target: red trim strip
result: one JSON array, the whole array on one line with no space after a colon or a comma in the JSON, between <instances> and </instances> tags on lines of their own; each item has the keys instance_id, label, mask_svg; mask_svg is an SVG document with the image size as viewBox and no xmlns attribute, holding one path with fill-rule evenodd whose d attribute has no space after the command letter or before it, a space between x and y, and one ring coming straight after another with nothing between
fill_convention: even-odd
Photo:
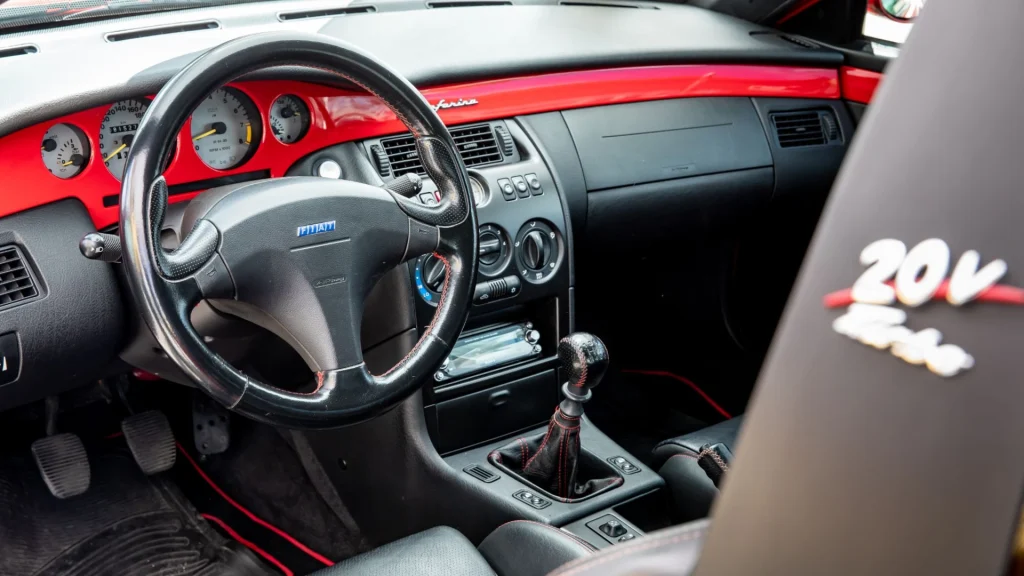
<instances>
[{"instance_id":1,"label":"red trim strip","mask_svg":"<svg viewBox=\"0 0 1024 576\"><path fill-rule=\"evenodd\" d=\"M774 24L779 25L784 23L814 6L818 4L821 0L803 0L797 3L791 10L776 20Z\"/></svg>"},{"instance_id":2,"label":"red trim strip","mask_svg":"<svg viewBox=\"0 0 1024 576\"><path fill-rule=\"evenodd\" d=\"M696 392L717 412L727 419L732 419L731 415L719 405L695 383L686 378L667 371L635 370L622 370L622 373L638 374L643 375L665 377L676 380L685 384Z\"/></svg>"},{"instance_id":3,"label":"red trim strip","mask_svg":"<svg viewBox=\"0 0 1024 576\"><path fill-rule=\"evenodd\" d=\"M255 544L244 538L218 517L205 513L200 513L201 517L216 524L228 534L232 538L262 557L274 566L286 576L294 576L293 571L288 568L281 562L273 556Z\"/></svg>"},{"instance_id":4,"label":"red trim strip","mask_svg":"<svg viewBox=\"0 0 1024 576\"><path fill-rule=\"evenodd\" d=\"M228 496L217 484L212 481L184 448L181 444L176 442L177 448L205 482L226 501L254 522L278 535L308 555L327 566L333 566L334 562L309 548L282 530L259 517Z\"/></svg>"},{"instance_id":5,"label":"red trim strip","mask_svg":"<svg viewBox=\"0 0 1024 576\"><path fill-rule=\"evenodd\" d=\"M882 73L844 66L840 69L840 83L842 90L842 98L849 101L864 104L870 103L883 77Z\"/></svg>"},{"instance_id":6,"label":"red trim strip","mask_svg":"<svg viewBox=\"0 0 1024 576\"><path fill-rule=\"evenodd\" d=\"M774 97L838 99L841 94L838 70L833 69L739 65L669 65L552 73L436 87L422 90L430 102L477 99L476 105L443 109L439 114L448 125L594 106L687 97ZM109 106L100 106L54 119L0 138L0 172L4 179L4 193L0 195L0 217L66 198L80 198L99 229L117 222L118 206L103 206L103 198L119 194L120 185L101 163L98 143L99 127ZM272 177L280 177L299 159L315 151L338 143L406 132L406 128L382 102L370 95L293 81L258 81L231 84L249 96L266 124L267 111L280 94L298 94L309 107L312 118L309 133L296 144L281 144L265 129L254 156L238 168L223 171L215 170L203 164L193 150L188 121L179 135L176 154L164 176L171 186L246 172L265 171ZM84 130L93 154L81 173L67 180L57 179L43 167L39 147L47 128L63 121ZM197 192L172 196L171 202L190 200Z\"/></svg>"},{"instance_id":7,"label":"red trim strip","mask_svg":"<svg viewBox=\"0 0 1024 576\"><path fill-rule=\"evenodd\" d=\"M977 295L976 301L1016 305L1024 305L1024 289L1008 285L998 284L990 287ZM852 288L835 291L824 296L823 302L826 308L836 308L850 305L855 302L852 296ZM948 294L949 280L944 280L933 295L931 300L945 300ZM886 281L887 286L894 286L894 281Z\"/></svg>"}]
</instances>

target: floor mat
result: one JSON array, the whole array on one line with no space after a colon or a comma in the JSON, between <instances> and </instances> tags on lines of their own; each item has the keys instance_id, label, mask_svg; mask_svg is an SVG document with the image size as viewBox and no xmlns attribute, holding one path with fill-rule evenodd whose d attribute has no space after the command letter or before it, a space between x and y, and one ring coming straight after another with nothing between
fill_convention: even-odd
<instances>
[{"instance_id":1,"label":"floor mat","mask_svg":"<svg viewBox=\"0 0 1024 576\"><path fill-rule=\"evenodd\" d=\"M176 483L200 512L213 514L228 524L240 535L265 550L298 575L307 574L361 552L360 536L345 525L318 494L293 450L275 429L239 418L232 418L232 443L227 452L201 459L193 451L190 438L180 433L181 445L190 452L192 461L179 454L178 461L171 473ZM210 479L209 483L196 470L192 462ZM267 525L255 522L250 514L264 521ZM239 505L230 504L225 495Z\"/></svg>"},{"instance_id":2,"label":"floor mat","mask_svg":"<svg viewBox=\"0 0 1024 576\"><path fill-rule=\"evenodd\" d=\"M86 446L90 456L92 473L90 489L83 495L60 501L49 493L29 454L5 454L0 459L0 576L21 576L180 575L184 576L273 575L252 553L214 532L174 490L159 479L150 479L143 475L124 445Z\"/></svg>"}]
</instances>

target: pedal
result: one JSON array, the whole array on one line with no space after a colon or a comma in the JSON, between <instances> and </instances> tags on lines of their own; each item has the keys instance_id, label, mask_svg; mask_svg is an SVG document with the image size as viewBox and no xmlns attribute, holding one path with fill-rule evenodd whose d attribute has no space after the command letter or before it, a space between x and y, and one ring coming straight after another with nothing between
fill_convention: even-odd
<instances>
[{"instance_id":1,"label":"pedal","mask_svg":"<svg viewBox=\"0 0 1024 576\"><path fill-rule=\"evenodd\" d=\"M122 421L122 430L127 443L138 465L147 476L166 471L174 466L176 459L176 444L169 422L164 414L156 410L152 410L130 416Z\"/></svg>"},{"instance_id":2,"label":"pedal","mask_svg":"<svg viewBox=\"0 0 1024 576\"><path fill-rule=\"evenodd\" d=\"M49 436L36 440L31 447L35 460L45 483L52 494L59 499L65 499L85 493L90 486L91 470L84 446L76 434L62 433Z\"/></svg>"},{"instance_id":3,"label":"pedal","mask_svg":"<svg viewBox=\"0 0 1024 576\"><path fill-rule=\"evenodd\" d=\"M196 392L193 397L193 427L194 443L197 451L203 455L211 455L223 453L227 450L230 444L229 412L221 405L205 394Z\"/></svg>"}]
</instances>

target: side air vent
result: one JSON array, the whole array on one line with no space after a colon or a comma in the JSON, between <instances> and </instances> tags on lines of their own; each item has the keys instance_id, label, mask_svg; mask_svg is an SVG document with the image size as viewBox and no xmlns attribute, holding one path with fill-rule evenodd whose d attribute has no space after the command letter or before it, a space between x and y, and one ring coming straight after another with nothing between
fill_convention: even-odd
<instances>
[{"instance_id":1,"label":"side air vent","mask_svg":"<svg viewBox=\"0 0 1024 576\"><path fill-rule=\"evenodd\" d=\"M34 45L24 45L20 46L0 49L0 58L12 57L36 53L39 51L38 47Z\"/></svg>"},{"instance_id":2,"label":"side air vent","mask_svg":"<svg viewBox=\"0 0 1024 576\"><path fill-rule=\"evenodd\" d=\"M365 6L334 8L310 11L301 11L278 13L278 19L283 21L336 16L367 13L372 13L377 11L375 6L369 5Z\"/></svg>"},{"instance_id":3,"label":"side air vent","mask_svg":"<svg viewBox=\"0 0 1024 576\"><path fill-rule=\"evenodd\" d=\"M450 130L452 136L465 165L471 167L501 162L502 154L490 125L480 124L455 128ZM418 156L414 138L410 135L381 140L381 145L389 163L392 173L396 177L409 173L427 175Z\"/></svg>"},{"instance_id":4,"label":"side air vent","mask_svg":"<svg viewBox=\"0 0 1024 576\"><path fill-rule=\"evenodd\" d=\"M832 141L838 141L841 137L837 122L830 111L800 111L796 112L773 113L770 116L779 144L782 148L825 145Z\"/></svg>"},{"instance_id":5,"label":"side air vent","mask_svg":"<svg viewBox=\"0 0 1024 576\"><path fill-rule=\"evenodd\" d=\"M483 466L474 464L463 469L464 472L485 483L490 483L496 481L499 477L498 475L483 467Z\"/></svg>"},{"instance_id":6,"label":"side air vent","mask_svg":"<svg viewBox=\"0 0 1024 576\"><path fill-rule=\"evenodd\" d=\"M111 33L105 34L105 39L109 42L116 42L148 37L187 32L218 29L221 27L218 21L212 20L146 28Z\"/></svg>"},{"instance_id":7,"label":"side air vent","mask_svg":"<svg viewBox=\"0 0 1024 576\"><path fill-rule=\"evenodd\" d=\"M26 262L17 247L13 246L0 247L0 309L5 308L38 296L38 292L29 273Z\"/></svg>"},{"instance_id":8,"label":"side air vent","mask_svg":"<svg viewBox=\"0 0 1024 576\"><path fill-rule=\"evenodd\" d=\"M447 1L427 2L427 7L432 9L445 8L472 7L497 6L504 6L513 5L513 2L506 0L470 0L460 1L457 0L453 1Z\"/></svg>"}]
</instances>

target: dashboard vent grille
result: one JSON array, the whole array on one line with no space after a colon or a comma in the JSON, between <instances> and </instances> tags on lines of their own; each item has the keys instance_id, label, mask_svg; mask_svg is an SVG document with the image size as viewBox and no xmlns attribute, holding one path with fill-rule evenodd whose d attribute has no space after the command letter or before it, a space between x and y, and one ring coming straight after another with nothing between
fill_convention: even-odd
<instances>
[{"instance_id":1,"label":"dashboard vent grille","mask_svg":"<svg viewBox=\"0 0 1024 576\"><path fill-rule=\"evenodd\" d=\"M4 308L10 305L33 298L39 294L29 273L25 260L18 249L14 246L0 247L0 308Z\"/></svg>"},{"instance_id":2,"label":"dashboard vent grille","mask_svg":"<svg viewBox=\"0 0 1024 576\"><path fill-rule=\"evenodd\" d=\"M823 145L832 140L839 140L839 133L835 121L830 112L824 111L801 111L799 112L771 113L771 119L781 148Z\"/></svg>"},{"instance_id":3,"label":"dashboard vent grille","mask_svg":"<svg viewBox=\"0 0 1024 576\"><path fill-rule=\"evenodd\" d=\"M105 35L105 39L109 42L116 42L155 36L187 32L218 29L221 27L218 21L212 20L194 22L147 28L110 33Z\"/></svg>"},{"instance_id":4,"label":"dashboard vent grille","mask_svg":"<svg viewBox=\"0 0 1024 576\"><path fill-rule=\"evenodd\" d=\"M818 49L819 45L811 41L801 37L792 35L785 34L781 34L780 37L784 40L793 44L809 49Z\"/></svg>"},{"instance_id":5,"label":"dashboard vent grille","mask_svg":"<svg viewBox=\"0 0 1024 576\"><path fill-rule=\"evenodd\" d=\"M485 483L490 483L496 481L499 477L498 475L485 468L482 466L474 464L463 469L464 472Z\"/></svg>"},{"instance_id":6,"label":"dashboard vent grille","mask_svg":"<svg viewBox=\"0 0 1024 576\"><path fill-rule=\"evenodd\" d=\"M334 8L310 11L301 11L278 13L278 19L283 21L345 15L367 13L372 13L377 11L375 6L369 5L365 6Z\"/></svg>"},{"instance_id":7,"label":"dashboard vent grille","mask_svg":"<svg viewBox=\"0 0 1024 576\"><path fill-rule=\"evenodd\" d=\"M452 1L445 1L427 2L427 7L432 9L445 8L472 7L499 6L504 6L513 5L513 2L508 0L456 0Z\"/></svg>"},{"instance_id":8,"label":"dashboard vent grille","mask_svg":"<svg viewBox=\"0 0 1024 576\"><path fill-rule=\"evenodd\" d=\"M0 50L0 58L18 56L36 53L40 50L34 45L24 45L20 46L12 47Z\"/></svg>"},{"instance_id":9,"label":"dashboard vent grille","mask_svg":"<svg viewBox=\"0 0 1024 576\"><path fill-rule=\"evenodd\" d=\"M595 7L617 8L646 9L660 9L656 6L641 5L610 2L587 1L579 0L563 0L558 3L561 6L572 6Z\"/></svg>"},{"instance_id":10,"label":"dashboard vent grille","mask_svg":"<svg viewBox=\"0 0 1024 576\"><path fill-rule=\"evenodd\" d=\"M502 154L490 125L486 123L450 129L451 134L465 165L470 167L502 162ZM398 177L408 173L414 173L422 176L426 174L418 155L414 138L410 135L381 140L381 144L389 162L393 175Z\"/></svg>"}]
</instances>

